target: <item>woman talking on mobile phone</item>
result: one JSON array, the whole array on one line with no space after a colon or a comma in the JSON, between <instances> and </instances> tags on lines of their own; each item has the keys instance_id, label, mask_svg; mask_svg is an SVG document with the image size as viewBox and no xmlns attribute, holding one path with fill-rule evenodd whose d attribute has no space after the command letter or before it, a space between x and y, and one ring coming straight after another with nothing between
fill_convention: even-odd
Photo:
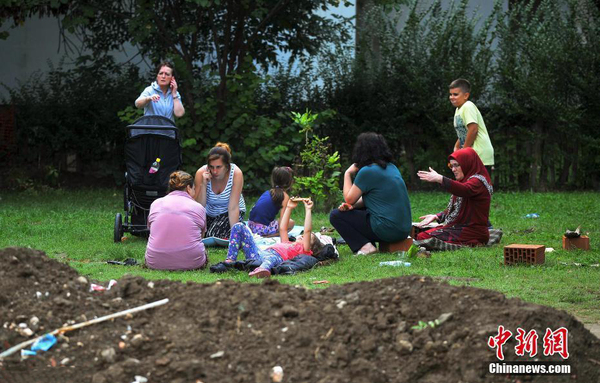
<instances>
[{"instance_id":1,"label":"woman talking on mobile phone","mask_svg":"<svg viewBox=\"0 0 600 383\"><path fill-rule=\"evenodd\" d=\"M186 113L182 103L174 73L174 67L172 63L166 62L161 62L158 67L156 79L150 86L146 87L139 97L135 101L136 108L144 108L144 115L160 115L168 118L174 121L174 117L181 117Z\"/></svg>"}]
</instances>

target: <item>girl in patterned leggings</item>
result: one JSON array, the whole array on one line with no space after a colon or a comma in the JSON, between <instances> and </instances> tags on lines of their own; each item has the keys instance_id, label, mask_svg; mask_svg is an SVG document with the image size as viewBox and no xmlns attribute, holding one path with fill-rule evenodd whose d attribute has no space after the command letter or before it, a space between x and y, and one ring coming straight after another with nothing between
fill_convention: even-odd
<instances>
[{"instance_id":1,"label":"girl in patterned leggings","mask_svg":"<svg viewBox=\"0 0 600 383\"><path fill-rule=\"evenodd\" d=\"M264 250L260 250L255 243L252 233L248 227L241 223L237 223L232 227L227 258L225 262L234 262L237 258L238 253L240 249L243 251L247 260L259 260L263 263L257 268L248 274L249 276L261 278L270 277L272 268L282 263L283 261L291 259L301 254L311 255L318 252L323 247L320 241L312 232L312 212L313 202L310 200L303 200L305 207L305 211L304 234L296 239L296 242L290 242L287 229L292 210L297 206L298 202L289 199L281 221L280 230L281 242L271 246Z\"/></svg>"}]
</instances>

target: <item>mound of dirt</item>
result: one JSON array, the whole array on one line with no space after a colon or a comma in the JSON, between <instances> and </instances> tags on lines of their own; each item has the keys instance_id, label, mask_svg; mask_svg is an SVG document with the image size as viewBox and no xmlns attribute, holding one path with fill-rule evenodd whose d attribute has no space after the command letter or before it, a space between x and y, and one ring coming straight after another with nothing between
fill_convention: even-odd
<instances>
[{"instance_id":1,"label":"mound of dirt","mask_svg":"<svg viewBox=\"0 0 600 383\"><path fill-rule=\"evenodd\" d=\"M21 342L62 327L167 298L167 304L127 316L64 333L49 351L21 360L20 352L5 358L0 365L0 382L89 382L96 383L145 381L152 382L245 382L268 383L273 366L282 366L284 373L283 382L356 383L411 382L506 382L521 381L544 382L597 382L600 375L600 342L574 318L565 312L504 297L496 292L435 282L429 278L412 276L333 286L320 290L285 285L271 279L259 284L242 284L227 280L206 285L168 281L149 281L139 277L124 277L109 291L90 291L90 283L68 266L48 258L43 252L21 248L0 249L0 337L3 351ZM488 338L498 335L499 324L515 334L503 346L506 361L562 362L571 366L572 373L560 375L491 375L488 370L490 362L497 362L496 351L488 346ZM559 355L544 356L542 339L547 328L555 330L561 327L568 329L568 360ZM538 354L535 358L515 356L516 333L519 327L527 331L534 329L538 332ZM418 324L436 319L442 322L433 326ZM25 325L34 333L28 338Z\"/></svg>"}]
</instances>

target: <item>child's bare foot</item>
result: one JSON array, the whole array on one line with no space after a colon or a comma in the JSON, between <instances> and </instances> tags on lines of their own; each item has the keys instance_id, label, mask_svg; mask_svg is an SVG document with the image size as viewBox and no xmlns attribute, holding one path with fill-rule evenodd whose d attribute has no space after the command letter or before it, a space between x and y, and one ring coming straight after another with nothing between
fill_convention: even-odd
<instances>
[{"instance_id":1,"label":"child's bare foot","mask_svg":"<svg viewBox=\"0 0 600 383\"><path fill-rule=\"evenodd\" d=\"M377 249L372 243L368 242L355 254L358 255L366 255L371 254L377 252Z\"/></svg>"}]
</instances>

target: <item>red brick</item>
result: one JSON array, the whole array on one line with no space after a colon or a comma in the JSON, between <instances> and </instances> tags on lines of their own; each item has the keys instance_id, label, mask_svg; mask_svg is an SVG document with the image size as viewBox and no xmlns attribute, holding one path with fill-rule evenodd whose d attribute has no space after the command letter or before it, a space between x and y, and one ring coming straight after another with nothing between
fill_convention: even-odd
<instances>
[{"instance_id":1,"label":"red brick","mask_svg":"<svg viewBox=\"0 0 600 383\"><path fill-rule=\"evenodd\" d=\"M579 236L581 237L573 238L568 238L564 236L563 237L563 249L567 250L580 249L585 250L589 250L589 237L584 235Z\"/></svg>"},{"instance_id":2,"label":"red brick","mask_svg":"<svg viewBox=\"0 0 600 383\"><path fill-rule=\"evenodd\" d=\"M504 264L508 265L520 263L531 264L543 264L545 261L545 245L516 244L512 244L504 247Z\"/></svg>"},{"instance_id":3,"label":"red brick","mask_svg":"<svg viewBox=\"0 0 600 383\"><path fill-rule=\"evenodd\" d=\"M380 242L379 247L379 251L382 252L387 252L391 253L395 252L406 251L410 248L413 242L413 240L410 236L404 240L398 242L390 243L384 242Z\"/></svg>"}]
</instances>

